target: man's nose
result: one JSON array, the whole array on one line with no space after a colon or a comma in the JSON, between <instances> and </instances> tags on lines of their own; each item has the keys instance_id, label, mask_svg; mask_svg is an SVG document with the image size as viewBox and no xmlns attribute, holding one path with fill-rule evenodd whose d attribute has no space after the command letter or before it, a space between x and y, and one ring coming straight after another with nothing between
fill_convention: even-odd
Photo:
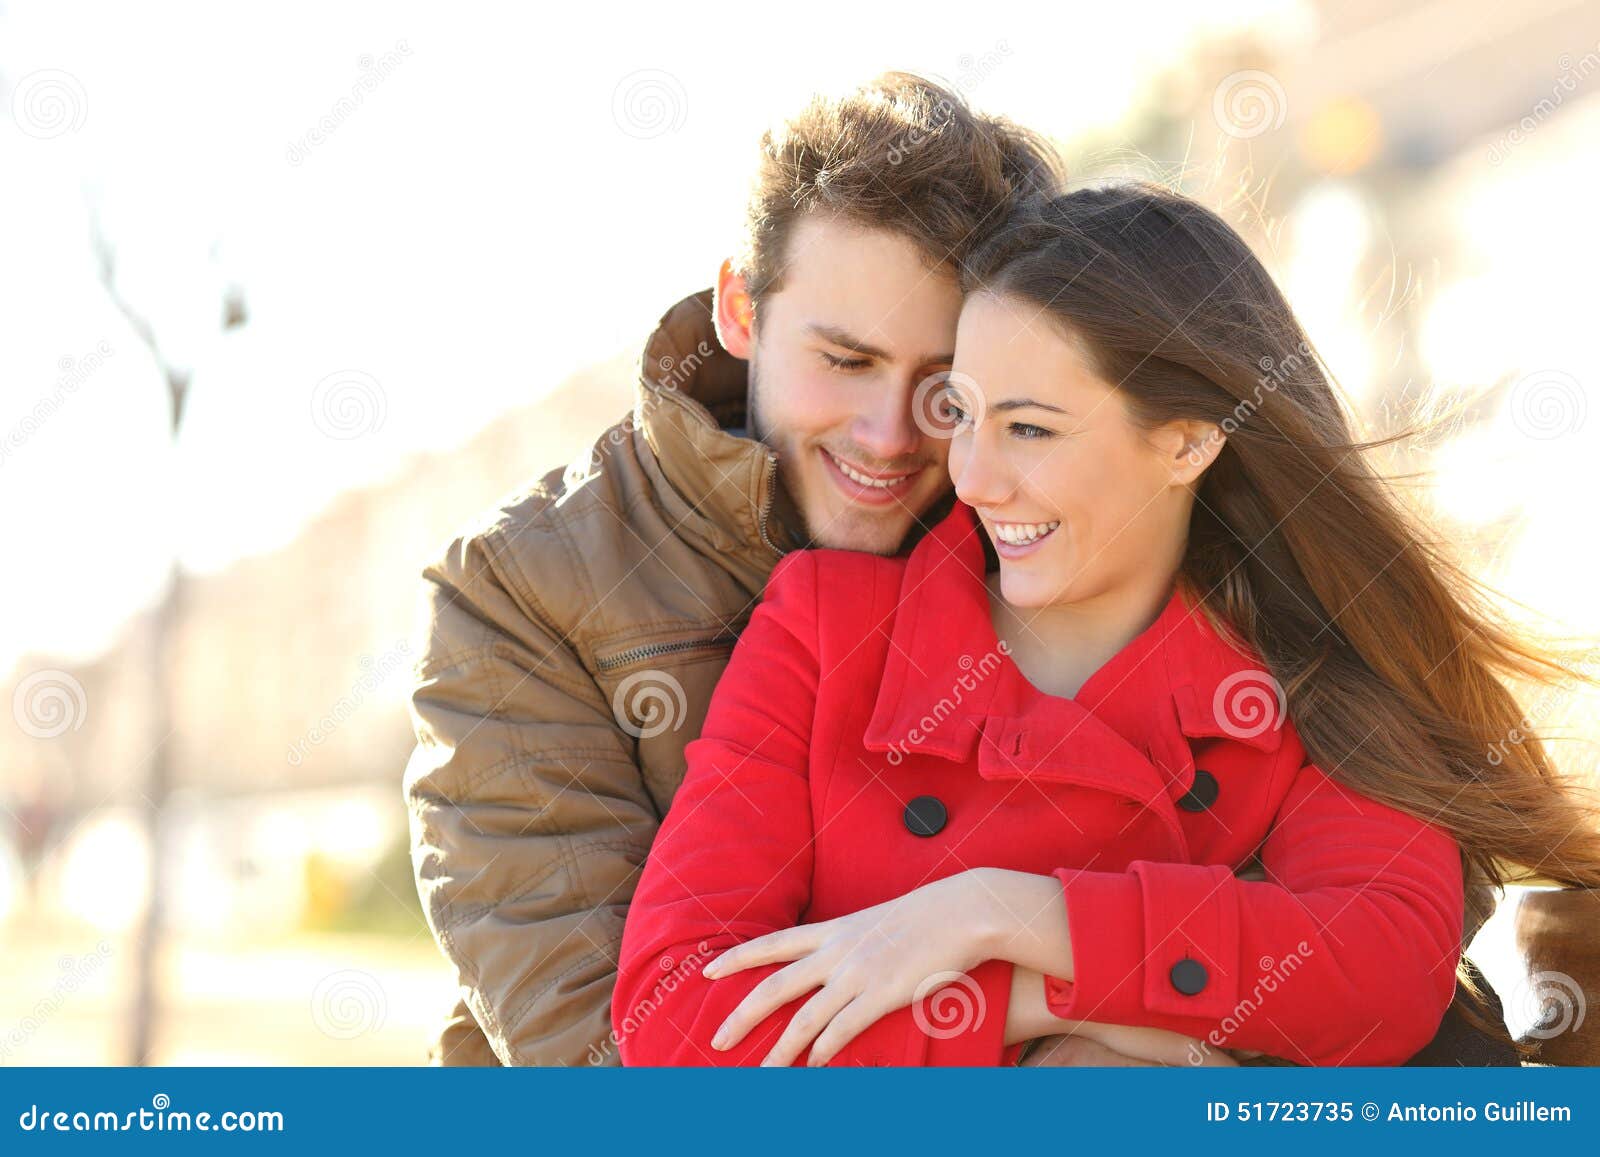
<instances>
[{"instance_id":1,"label":"man's nose","mask_svg":"<svg viewBox=\"0 0 1600 1157\"><path fill-rule=\"evenodd\" d=\"M915 422L912 407L912 387L902 384L893 389L886 390L859 413L852 427L852 439L863 449L870 452L882 463L891 463L917 453L924 435Z\"/></svg>"}]
</instances>

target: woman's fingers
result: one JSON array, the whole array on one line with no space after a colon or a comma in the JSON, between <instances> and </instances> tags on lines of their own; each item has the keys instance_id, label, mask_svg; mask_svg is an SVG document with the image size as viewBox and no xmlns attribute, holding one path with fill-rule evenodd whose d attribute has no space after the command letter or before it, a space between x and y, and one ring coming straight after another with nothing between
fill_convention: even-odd
<instances>
[{"instance_id":1,"label":"woman's fingers","mask_svg":"<svg viewBox=\"0 0 1600 1157\"><path fill-rule=\"evenodd\" d=\"M873 1024L889 1010L874 1010L864 995L857 995L834 1015L824 1030L812 1044L808 1064L813 1067L825 1066L848 1044Z\"/></svg>"},{"instance_id":2,"label":"woman's fingers","mask_svg":"<svg viewBox=\"0 0 1600 1157\"><path fill-rule=\"evenodd\" d=\"M835 984L826 984L797 1010L777 1042L762 1062L762 1067L789 1067L820 1032L827 1028L841 1009L852 1001L854 994Z\"/></svg>"},{"instance_id":3,"label":"woman's fingers","mask_svg":"<svg viewBox=\"0 0 1600 1157\"><path fill-rule=\"evenodd\" d=\"M821 938L816 931L823 925L803 925L766 934L730 948L707 964L701 974L708 979L718 979L752 967L770 963L793 961L814 950Z\"/></svg>"},{"instance_id":4,"label":"woman's fingers","mask_svg":"<svg viewBox=\"0 0 1600 1157\"><path fill-rule=\"evenodd\" d=\"M734 1047L754 1028L780 1007L817 987L823 980L813 974L809 958L773 973L756 985L722 1023L712 1040L713 1047L722 1050Z\"/></svg>"}]
</instances>

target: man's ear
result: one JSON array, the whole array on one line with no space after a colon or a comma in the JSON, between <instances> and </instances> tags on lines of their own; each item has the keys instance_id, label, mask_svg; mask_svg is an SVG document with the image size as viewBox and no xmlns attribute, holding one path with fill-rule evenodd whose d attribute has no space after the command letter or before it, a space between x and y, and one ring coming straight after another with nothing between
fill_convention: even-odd
<instances>
[{"instance_id":1,"label":"man's ear","mask_svg":"<svg viewBox=\"0 0 1600 1157\"><path fill-rule=\"evenodd\" d=\"M1226 436L1217 424L1196 420L1183 419L1170 422L1162 427L1156 437L1155 442L1167 460L1174 483L1186 485L1196 482L1217 457L1226 442Z\"/></svg>"},{"instance_id":2,"label":"man's ear","mask_svg":"<svg viewBox=\"0 0 1600 1157\"><path fill-rule=\"evenodd\" d=\"M748 359L753 341L752 333L754 320L753 307L743 275L734 270L731 260L725 260L720 268L714 293L713 310L714 324L720 341L727 352L740 359Z\"/></svg>"}]
</instances>

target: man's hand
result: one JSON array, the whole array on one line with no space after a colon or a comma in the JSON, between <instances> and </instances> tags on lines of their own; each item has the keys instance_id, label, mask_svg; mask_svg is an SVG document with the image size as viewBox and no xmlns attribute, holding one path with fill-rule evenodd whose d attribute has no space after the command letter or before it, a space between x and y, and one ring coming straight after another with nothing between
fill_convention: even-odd
<instances>
[{"instance_id":1,"label":"man's hand","mask_svg":"<svg viewBox=\"0 0 1600 1157\"><path fill-rule=\"evenodd\" d=\"M1180 1067L1175 1065L1130 1056L1088 1037L1073 1034L1042 1037L1033 1042L1023 1059L1017 1063L1019 1067ZM1260 1056L1259 1052L1247 1050L1218 1050L1209 1063L1214 1066L1230 1067L1239 1061Z\"/></svg>"},{"instance_id":2,"label":"man's hand","mask_svg":"<svg viewBox=\"0 0 1600 1157\"><path fill-rule=\"evenodd\" d=\"M1055 1035L1037 1039L1019 1063L1019 1067L1165 1067L1152 1062L1129 1057L1088 1038L1074 1035Z\"/></svg>"}]
</instances>

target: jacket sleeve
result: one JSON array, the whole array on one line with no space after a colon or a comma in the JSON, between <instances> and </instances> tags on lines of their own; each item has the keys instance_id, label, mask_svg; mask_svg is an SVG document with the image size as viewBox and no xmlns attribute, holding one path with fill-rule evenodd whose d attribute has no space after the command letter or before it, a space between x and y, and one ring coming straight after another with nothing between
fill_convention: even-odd
<instances>
[{"instance_id":1,"label":"jacket sleeve","mask_svg":"<svg viewBox=\"0 0 1600 1157\"><path fill-rule=\"evenodd\" d=\"M816 619L817 562L809 552L795 552L781 560L716 689L701 736L687 746L687 772L649 856L627 920L613 1018L625 1065L758 1065L810 993L777 1009L732 1050L715 1051L710 1042L721 1023L759 982L785 965L757 966L713 981L700 975L705 964L731 946L802 923L810 901L813 860L813 813L808 771L819 676ZM1002 1045L1013 969L1007 962L989 961L927 994L919 1004L882 1017L832 1058L831 1065L998 1065L1021 1050Z\"/></svg>"},{"instance_id":2,"label":"jacket sleeve","mask_svg":"<svg viewBox=\"0 0 1600 1157\"><path fill-rule=\"evenodd\" d=\"M1297 770L1260 853L1267 880L1241 880L1226 866L1135 861L1126 873L1059 870L1073 945L1074 978L1045 977L1046 1003L1061 1018L1167 1028L1226 1048L1253 1049L1305 1065L1402 1065L1432 1040L1453 997L1464 922L1462 864L1458 845L1449 832L1354 792L1301 758L1298 742L1284 745Z\"/></svg>"},{"instance_id":3,"label":"jacket sleeve","mask_svg":"<svg viewBox=\"0 0 1600 1157\"><path fill-rule=\"evenodd\" d=\"M609 1013L624 914L658 818L634 761L632 741L616 722L606 698L541 607L526 581L505 559L500 527L454 541L443 558L424 570L426 637L416 671L410 711L418 740L405 775L416 883L432 933L456 970L466 1001L499 1060L506 1065L617 1064Z\"/></svg>"}]
</instances>

